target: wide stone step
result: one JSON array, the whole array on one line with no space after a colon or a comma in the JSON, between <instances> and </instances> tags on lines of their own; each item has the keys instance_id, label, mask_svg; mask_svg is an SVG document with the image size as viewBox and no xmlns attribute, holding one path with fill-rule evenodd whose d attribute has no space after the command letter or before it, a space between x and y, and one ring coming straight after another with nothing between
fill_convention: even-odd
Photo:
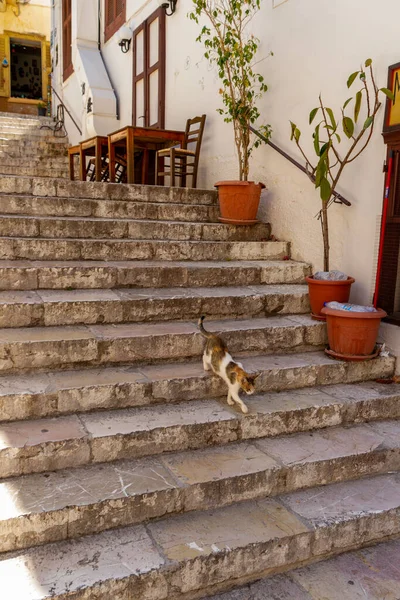
<instances>
[{"instance_id":1,"label":"wide stone step","mask_svg":"<svg viewBox=\"0 0 400 600\"><path fill-rule=\"evenodd\" d=\"M116 363L144 363L149 361L183 359L202 356L204 342L194 322L177 322L78 326L0 329L0 371L10 371L22 369L55 368L81 365ZM309 351L321 348L326 342L326 331L324 323L312 321L308 316L299 315L284 317L258 318L243 320L209 321L208 330L222 333L232 352L263 352L270 354L286 351L291 352Z\"/></svg>"},{"instance_id":2,"label":"wide stone step","mask_svg":"<svg viewBox=\"0 0 400 600\"><path fill-rule=\"evenodd\" d=\"M157 361L185 360L201 356L204 348L204 339L199 332L196 323L181 321L172 322L101 325L0 329L0 371L9 372L22 369L27 370L53 368L66 368L80 365L103 365L113 363L143 363ZM207 328L211 331L222 333L232 353L246 352L271 354L282 352L297 352L321 349L326 344L326 328L324 323L313 321L310 317L302 315L239 320L210 321Z\"/></svg>"},{"instance_id":3,"label":"wide stone step","mask_svg":"<svg viewBox=\"0 0 400 600\"><path fill-rule=\"evenodd\" d=\"M16 148L33 147L47 148L57 147L61 147L65 150L68 150L69 145L65 137L58 137L54 136L49 133L49 137L38 137L31 138L27 135L20 137L10 137L9 133L1 132L1 125L0 128L0 146L7 146Z\"/></svg>"},{"instance_id":4,"label":"wide stone step","mask_svg":"<svg viewBox=\"0 0 400 600\"><path fill-rule=\"evenodd\" d=\"M14 126L6 124L0 124L0 138L9 139L19 139L23 141L33 141L37 139L50 139L51 141L58 138L51 129L40 129L41 125L35 126ZM61 139L65 142L65 137L61 138L61 136L57 139Z\"/></svg>"},{"instance_id":5,"label":"wide stone step","mask_svg":"<svg viewBox=\"0 0 400 600\"><path fill-rule=\"evenodd\" d=\"M265 241L270 238L271 226L267 223L261 223L251 226L239 226L216 223L179 222L171 221L162 222L147 220L106 218L68 217L61 218L53 217L13 216L0 214L0 236L57 239L73 238L78 239L115 239L197 241Z\"/></svg>"},{"instance_id":6,"label":"wide stone step","mask_svg":"<svg viewBox=\"0 0 400 600\"><path fill-rule=\"evenodd\" d=\"M272 241L266 242L258 241L246 242L184 241L144 240L99 238L93 239L71 238L65 239L43 238L21 238L1 237L0 242L0 259L20 260L20 259L53 261L99 260L116 261L127 260L193 261L240 260L277 260L289 257L290 253L290 244L286 242L278 242Z\"/></svg>"},{"instance_id":7,"label":"wide stone step","mask_svg":"<svg viewBox=\"0 0 400 600\"><path fill-rule=\"evenodd\" d=\"M37 167L41 167L45 166L51 169L64 168L68 168L68 158L65 156L37 156L29 157L29 163L27 158L12 158L2 157L1 167L6 166L10 167L11 166L23 168L28 164L30 168Z\"/></svg>"},{"instance_id":8,"label":"wide stone step","mask_svg":"<svg viewBox=\"0 0 400 600\"><path fill-rule=\"evenodd\" d=\"M239 502L275 496L323 484L341 482L400 470L400 422L391 420L353 426L348 428L334 427L323 430L274 438L259 438L254 443L242 442L202 450L172 453L159 458L141 459L69 469L58 472L25 476L0 483L0 496L12 498L17 502L0 506L0 552L6 552L97 533L113 528L141 523L170 514L219 508Z\"/></svg>"},{"instance_id":9,"label":"wide stone step","mask_svg":"<svg viewBox=\"0 0 400 600\"><path fill-rule=\"evenodd\" d=\"M198 287L231 286L233 281L236 285L289 284L304 283L305 276L312 274L310 265L289 260L285 261L227 261L189 262L133 261L117 262L91 261L71 262L17 261L0 261L0 290L73 289L123 288L128 287L140 288L151 287L157 288L176 287Z\"/></svg>"},{"instance_id":10,"label":"wide stone step","mask_svg":"<svg viewBox=\"0 0 400 600\"><path fill-rule=\"evenodd\" d=\"M83 217L94 217L120 219L128 218L135 219L145 219L161 221L193 221L199 224L218 221L219 211L217 206L174 203L170 204L153 202L142 202L94 199L84 199L60 198L13 195L0 195L0 213L7 214L18 214L32 216Z\"/></svg>"},{"instance_id":11,"label":"wide stone step","mask_svg":"<svg viewBox=\"0 0 400 600\"><path fill-rule=\"evenodd\" d=\"M14 375L1 375L0 380L0 420L4 422L48 417L94 411L119 409L166 403L171 404L193 400L221 397L226 398L227 388L221 378L204 371L200 360L190 363L173 363L160 365L100 367L69 371L55 371ZM275 408L292 413L298 412L311 420L324 412L333 419L332 424L360 419L391 418L398 413L400 405L400 391L396 384L384 385L372 382L355 385L350 384L392 376L394 368L394 357L379 358L366 362L348 362L334 361L321 352L308 352L303 354L243 356L239 359L249 373L259 373L256 383L257 394L268 392L267 400L273 413ZM337 410L323 404L326 393L346 400L349 413L336 421ZM336 387L311 387L316 386L326 386L328 382ZM316 408L315 401L322 403L320 408ZM293 392L300 388L308 388L300 392ZM255 399L247 398L250 403Z\"/></svg>"},{"instance_id":12,"label":"wide stone step","mask_svg":"<svg viewBox=\"0 0 400 600\"><path fill-rule=\"evenodd\" d=\"M360 423L377 419L400 418L399 395L387 395L380 407L377 391L370 388L355 390L354 385L347 391L344 386L319 389L307 388L294 391L287 395L275 393L243 398L250 412L243 414L238 408L229 406L225 400L194 400L177 404L150 406L128 409L87 413L76 415L3 423L0 428L2 443L0 449L0 477L5 478L26 474L53 471L79 466L140 458L178 451L192 450L239 441L256 439L309 431L343 424ZM279 447L279 443L271 443L271 451ZM393 436L399 435L399 429L393 429ZM393 413L388 415L389 406ZM389 428L385 435L389 437Z\"/></svg>"},{"instance_id":13,"label":"wide stone step","mask_svg":"<svg viewBox=\"0 0 400 600\"><path fill-rule=\"evenodd\" d=\"M260 286L196 288L177 288L155 289L151 288L86 290L11 291L0 292L0 327L6 328L86 324L121 323L196 319L201 314L214 318L245 318L267 316L278 309L279 314L304 314L310 311L307 286L293 285L274 286L264 285Z\"/></svg>"},{"instance_id":14,"label":"wide stone step","mask_svg":"<svg viewBox=\"0 0 400 600\"><path fill-rule=\"evenodd\" d=\"M2 194L15 194L56 197L78 199L95 199L145 202L189 204L216 205L217 201L217 191L183 188L174 188L159 186L88 182L52 179L37 177L21 177L0 175L0 189Z\"/></svg>"},{"instance_id":15,"label":"wide stone step","mask_svg":"<svg viewBox=\"0 0 400 600\"><path fill-rule=\"evenodd\" d=\"M16 158L29 158L38 156L55 157L62 157L67 156L67 146L59 143L55 143L44 141L22 143L14 140L2 141L0 136L0 157L3 159L7 159L7 157Z\"/></svg>"},{"instance_id":16,"label":"wide stone step","mask_svg":"<svg viewBox=\"0 0 400 600\"><path fill-rule=\"evenodd\" d=\"M36 166L30 167L28 163L25 163L25 166L5 165L2 162L0 165L0 173L7 175L14 175L24 177L37 177L60 178L68 178L68 169L65 167L56 167Z\"/></svg>"},{"instance_id":17,"label":"wide stone step","mask_svg":"<svg viewBox=\"0 0 400 600\"><path fill-rule=\"evenodd\" d=\"M175 516L148 524L124 528L71 541L64 541L3 556L0 565L0 579L17 597L25 600L62 599L73 594L75 600L85 600L91 596L101 600L116 598L135 600L173 599L188 600L220 591L313 561L366 546L400 534L400 479L398 474L390 474L291 493L271 499L253 500L227 507Z\"/></svg>"},{"instance_id":18,"label":"wide stone step","mask_svg":"<svg viewBox=\"0 0 400 600\"><path fill-rule=\"evenodd\" d=\"M368 548L348 553L301 568L290 571L287 575L276 575L231 591L207 598L207 600L335 600L339 598L346 600L352 600L364 598L371 600L395 600L398 596L399 583L398 566L400 562L400 540L393 540Z\"/></svg>"}]
</instances>

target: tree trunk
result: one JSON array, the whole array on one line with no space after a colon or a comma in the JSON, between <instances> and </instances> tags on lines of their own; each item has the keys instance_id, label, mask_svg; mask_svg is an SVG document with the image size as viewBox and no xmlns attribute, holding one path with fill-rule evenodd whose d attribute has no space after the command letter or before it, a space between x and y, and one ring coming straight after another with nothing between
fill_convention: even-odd
<instances>
[{"instance_id":1,"label":"tree trunk","mask_svg":"<svg viewBox=\"0 0 400 600\"><path fill-rule=\"evenodd\" d=\"M329 271L329 248L330 250L329 241L328 216L327 202L322 201L321 221L322 231L324 251L324 271Z\"/></svg>"}]
</instances>

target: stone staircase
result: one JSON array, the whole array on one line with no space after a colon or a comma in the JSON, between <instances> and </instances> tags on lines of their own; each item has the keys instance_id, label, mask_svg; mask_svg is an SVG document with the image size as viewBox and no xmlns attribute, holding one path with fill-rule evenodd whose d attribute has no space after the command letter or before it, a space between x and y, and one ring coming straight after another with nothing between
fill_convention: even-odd
<instances>
[{"instance_id":1,"label":"stone staircase","mask_svg":"<svg viewBox=\"0 0 400 600\"><path fill-rule=\"evenodd\" d=\"M289 243L270 240L270 226L264 223L252 228L231 227L217 222L216 195L210 191L74 182L54 178L9 176L0 174L0 558L0 582L11 594L4 600L195 600L228 590L229 599L249 600L250 588L230 594L232 588L327 557L380 542L400 534L400 389L395 385L380 385L373 380L393 374L394 359L382 357L366 363L342 363L325 357L325 324L310 320L305 276L311 267L291 260ZM245 415L227 405L225 384L202 370L203 341L195 325L199 314L207 314L206 327L223 334L231 350L249 370L259 372L256 395L246 398L250 411ZM270 316L278 306L284 306L278 316Z\"/></svg>"},{"instance_id":2,"label":"stone staircase","mask_svg":"<svg viewBox=\"0 0 400 600\"><path fill-rule=\"evenodd\" d=\"M49 127L54 126L54 120L47 117L18 116L11 113L0 113L0 155L1 173L22 176L37 176L59 178L68 178L68 165L67 152L68 144L66 138L54 133Z\"/></svg>"}]
</instances>

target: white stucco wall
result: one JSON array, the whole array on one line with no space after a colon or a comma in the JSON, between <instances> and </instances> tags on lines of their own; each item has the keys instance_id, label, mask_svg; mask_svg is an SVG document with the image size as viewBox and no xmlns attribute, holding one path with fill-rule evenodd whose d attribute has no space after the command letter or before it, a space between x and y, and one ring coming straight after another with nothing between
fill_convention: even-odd
<instances>
[{"instance_id":1,"label":"white stucco wall","mask_svg":"<svg viewBox=\"0 0 400 600\"><path fill-rule=\"evenodd\" d=\"M320 91L331 108L338 109L349 95L346 85L347 76L367 58L373 58L379 86L386 86L387 66L400 60L396 15L400 15L399 0L386 0L380 4L367 0L285 0L263 0L261 13L253 22L255 32L261 39L260 58L266 57L271 49L275 54L258 65L271 88L260 104L263 119L273 126L273 141L300 160L295 145L289 141L290 133L289 120L295 121L303 132L304 139L311 138L307 125L309 112L316 104ZM203 47L195 41L199 27L187 18L192 0L178 0L176 14L167 19L166 127L182 129L187 118L204 112L208 115L202 152L199 185L210 188L216 180L238 177L232 130L216 112L219 102L219 83L215 72L203 57ZM331 232L331 267L341 269L356 277L352 299L358 302L369 302L372 297L377 234L382 201L383 180L382 165L386 152L381 135L383 113L382 108L372 142L362 157L350 167L344 177L339 191L353 203L351 208L335 206L330 210ZM263 219L271 221L275 237L292 241L293 258L311 261L316 269L322 268L322 243L319 223L314 217L320 207L319 196L307 178L270 148L263 147L255 152L251 170L251 178L265 182L269 190L263 194L261 213ZM132 51L123 55L117 44L117 35L101 46L111 81L110 88L114 88L119 98L120 116L115 128L131 123L132 105ZM65 84L61 84L59 68L55 75L75 116L85 121L86 117L77 72ZM158 7L157 0L127 0L127 22L133 30ZM55 0L60 62L62 56L60 39L61 27L57 13L60 0ZM72 0L78 6L92 0ZM76 133L70 128L71 142L77 139ZM78 63L75 47L72 58Z\"/></svg>"}]
</instances>

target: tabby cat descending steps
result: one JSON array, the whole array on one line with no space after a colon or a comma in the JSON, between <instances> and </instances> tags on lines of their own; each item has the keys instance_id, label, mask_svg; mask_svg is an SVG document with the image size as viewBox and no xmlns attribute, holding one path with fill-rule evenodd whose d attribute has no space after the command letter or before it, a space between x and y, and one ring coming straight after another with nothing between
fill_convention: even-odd
<instances>
[{"instance_id":1,"label":"tabby cat descending steps","mask_svg":"<svg viewBox=\"0 0 400 600\"><path fill-rule=\"evenodd\" d=\"M255 390L254 382L258 375L249 375L243 368L242 364L233 360L224 341L220 337L205 330L203 323L205 317L201 316L198 322L198 325L201 333L207 340L203 356L203 362L204 370L208 371L211 370L225 381L228 386L228 392L227 401L230 406L237 402L243 413L248 413L248 408L239 397L239 391L242 390L249 395L253 394Z\"/></svg>"}]
</instances>

